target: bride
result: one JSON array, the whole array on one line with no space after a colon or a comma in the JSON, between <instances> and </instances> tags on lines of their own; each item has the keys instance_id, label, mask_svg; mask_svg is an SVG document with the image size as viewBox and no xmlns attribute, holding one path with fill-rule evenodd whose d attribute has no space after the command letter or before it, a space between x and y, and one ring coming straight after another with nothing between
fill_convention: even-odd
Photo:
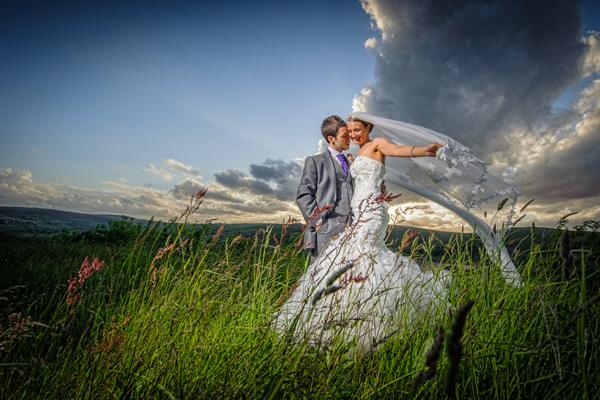
<instances>
[{"instance_id":1,"label":"bride","mask_svg":"<svg viewBox=\"0 0 600 400\"><path fill-rule=\"evenodd\" d=\"M356 340L358 350L368 351L374 348L403 324L410 323L414 317L423 316L436 305L446 304L446 294L450 279L445 270L437 273L422 271L417 263L388 249L384 243L389 217L386 201L386 194L381 192L381 186L385 172L386 157L434 157L443 144L435 142L425 146L410 146L394 144L381 137L371 139L369 135L374 125L356 117L351 117L348 124L351 140L361 147L349 170L354 180L354 193L351 204L354 221L342 234L332 240L304 273L290 297L275 316L275 329L289 333L299 340L305 339L312 344L328 347L336 336L346 341Z\"/></svg>"}]
</instances>

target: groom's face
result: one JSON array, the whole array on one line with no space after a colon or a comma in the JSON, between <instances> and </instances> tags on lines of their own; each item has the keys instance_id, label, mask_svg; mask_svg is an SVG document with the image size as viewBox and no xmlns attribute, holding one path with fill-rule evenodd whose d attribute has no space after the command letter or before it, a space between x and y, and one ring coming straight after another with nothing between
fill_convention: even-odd
<instances>
[{"instance_id":1,"label":"groom's face","mask_svg":"<svg viewBox=\"0 0 600 400\"><path fill-rule=\"evenodd\" d=\"M335 137L331 136L328 137L329 142L331 147L338 151L348 150L350 143L350 138L347 126L342 126L344 127L340 127Z\"/></svg>"}]
</instances>

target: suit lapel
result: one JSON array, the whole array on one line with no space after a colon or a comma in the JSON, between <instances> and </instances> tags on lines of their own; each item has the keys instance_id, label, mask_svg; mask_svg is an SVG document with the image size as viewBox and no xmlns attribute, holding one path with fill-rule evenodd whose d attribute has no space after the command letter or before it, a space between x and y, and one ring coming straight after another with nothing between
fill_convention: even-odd
<instances>
[{"instance_id":1,"label":"suit lapel","mask_svg":"<svg viewBox=\"0 0 600 400\"><path fill-rule=\"evenodd\" d=\"M337 180L334 161L332 156L329 150L325 150L324 154L325 162L325 167L329 176L332 181L332 182L336 182Z\"/></svg>"}]
</instances>

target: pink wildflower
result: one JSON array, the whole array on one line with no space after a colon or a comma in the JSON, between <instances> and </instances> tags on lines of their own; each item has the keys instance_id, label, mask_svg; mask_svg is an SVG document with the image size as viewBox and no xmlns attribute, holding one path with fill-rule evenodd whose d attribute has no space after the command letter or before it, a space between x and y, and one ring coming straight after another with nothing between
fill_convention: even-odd
<instances>
[{"instance_id":1,"label":"pink wildflower","mask_svg":"<svg viewBox=\"0 0 600 400\"><path fill-rule=\"evenodd\" d=\"M89 261L87 256L83 261L83 262L78 273L77 277L68 279L67 298L67 303L71 306L81 299L81 295L80 291L84 285L86 280L94 273L100 271L103 267L103 262L97 257L95 257L90 265Z\"/></svg>"},{"instance_id":2,"label":"pink wildflower","mask_svg":"<svg viewBox=\"0 0 600 400\"><path fill-rule=\"evenodd\" d=\"M410 229L404 233L403 238L398 251L401 252L408 246L409 246L412 241L419 235L419 232L415 230L411 229Z\"/></svg>"},{"instance_id":3,"label":"pink wildflower","mask_svg":"<svg viewBox=\"0 0 600 400\"><path fill-rule=\"evenodd\" d=\"M328 210L333 208L333 205L325 205L321 207L317 206L314 210L310 216L309 220L311 221L315 221L324 213Z\"/></svg>"},{"instance_id":4,"label":"pink wildflower","mask_svg":"<svg viewBox=\"0 0 600 400\"><path fill-rule=\"evenodd\" d=\"M347 274L344 274L340 280L340 283L342 287L347 287L350 283L354 282L355 283L359 283L364 281L367 280L367 276L361 274L355 275L351 273Z\"/></svg>"},{"instance_id":5,"label":"pink wildflower","mask_svg":"<svg viewBox=\"0 0 600 400\"><path fill-rule=\"evenodd\" d=\"M383 184L382 185L382 190L380 194L376 197L375 196L375 201L379 203L388 202L390 202L398 198L402 195L401 193L397 194L392 194L390 191L389 193Z\"/></svg>"},{"instance_id":6,"label":"pink wildflower","mask_svg":"<svg viewBox=\"0 0 600 400\"><path fill-rule=\"evenodd\" d=\"M226 224L221 224L211 239L211 244L214 244L222 235L224 231L225 225Z\"/></svg>"}]
</instances>

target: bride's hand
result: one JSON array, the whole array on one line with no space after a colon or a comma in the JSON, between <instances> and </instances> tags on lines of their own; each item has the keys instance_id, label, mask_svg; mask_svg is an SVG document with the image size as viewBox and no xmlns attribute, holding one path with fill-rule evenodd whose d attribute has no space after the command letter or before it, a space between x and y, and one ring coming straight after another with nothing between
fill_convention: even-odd
<instances>
[{"instance_id":1,"label":"bride's hand","mask_svg":"<svg viewBox=\"0 0 600 400\"><path fill-rule=\"evenodd\" d=\"M435 142L437 143L433 143L425 147L423 147L424 155L425 156L436 156L437 150L445 145Z\"/></svg>"}]
</instances>

